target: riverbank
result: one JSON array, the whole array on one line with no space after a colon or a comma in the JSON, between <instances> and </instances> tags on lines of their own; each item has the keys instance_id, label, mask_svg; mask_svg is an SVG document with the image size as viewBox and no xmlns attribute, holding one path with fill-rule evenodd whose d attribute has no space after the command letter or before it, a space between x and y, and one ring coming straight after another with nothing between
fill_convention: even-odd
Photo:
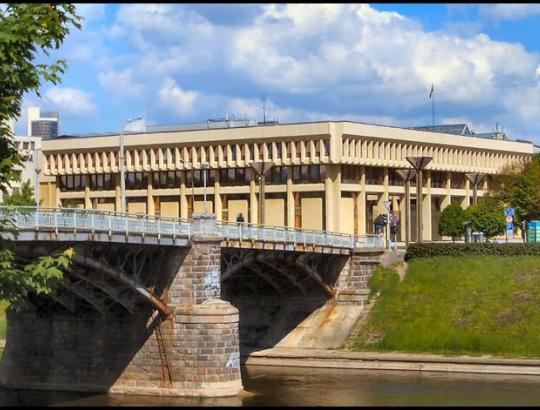
<instances>
[{"instance_id":1,"label":"riverbank","mask_svg":"<svg viewBox=\"0 0 540 410\"><path fill-rule=\"evenodd\" d=\"M468 373L499 374L528 375L540 375L540 359L508 358L502 358L490 356L449 356L429 354L390 353L370 352L348 352L337 350L272 348L248 353L243 359L244 364L250 366L272 366L318 368L360 369L373 370L393 370Z\"/></svg>"}]
</instances>

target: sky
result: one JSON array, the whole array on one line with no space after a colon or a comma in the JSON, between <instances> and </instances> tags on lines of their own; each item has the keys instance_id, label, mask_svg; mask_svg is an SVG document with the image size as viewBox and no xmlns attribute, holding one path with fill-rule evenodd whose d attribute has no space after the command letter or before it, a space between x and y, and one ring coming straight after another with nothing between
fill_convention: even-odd
<instances>
[{"instance_id":1,"label":"sky","mask_svg":"<svg viewBox=\"0 0 540 410\"><path fill-rule=\"evenodd\" d=\"M525 139L540 143L540 4L279 4L77 4L78 12L84 19L82 30L73 29L59 51L50 54L53 59L67 59L68 68L60 85L43 84L40 99L34 94L25 95L22 114L16 126L17 135L26 134L26 106L38 105L45 111L60 111L60 134L118 132L128 119L143 115L147 125L185 124L234 115L262 121L264 97L267 118L282 123L333 120L346 120L404 127L432 124L432 100L428 97L433 83L436 124L467 123L474 132L490 132L499 124L510 139Z\"/></svg>"}]
</instances>

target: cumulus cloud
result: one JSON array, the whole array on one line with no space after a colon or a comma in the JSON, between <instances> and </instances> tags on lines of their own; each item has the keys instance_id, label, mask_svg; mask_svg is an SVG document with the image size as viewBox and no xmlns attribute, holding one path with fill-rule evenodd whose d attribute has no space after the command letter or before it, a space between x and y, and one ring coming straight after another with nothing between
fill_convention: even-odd
<instances>
[{"instance_id":1,"label":"cumulus cloud","mask_svg":"<svg viewBox=\"0 0 540 410\"><path fill-rule=\"evenodd\" d=\"M76 116L82 116L96 114L97 108L93 102L91 96L86 92L77 88L63 87L58 87L58 86L49 89L45 94L46 101L52 103L52 106L66 114Z\"/></svg>"},{"instance_id":2,"label":"cumulus cloud","mask_svg":"<svg viewBox=\"0 0 540 410\"><path fill-rule=\"evenodd\" d=\"M108 91L127 97L137 97L141 95L144 87L134 79L132 68L127 68L127 69L119 71L108 70L104 72L99 73L98 78L101 85Z\"/></svg>"},{"instance_id":3,"label":"cumulus cloud","mask_svg":"<svg viewBox=\"0 0 540 410\"><path fill-rule=\"evenodd\" d=\"M188 91L184 90L171 78L167 78L158 93L160 104L165 107L180 115L185 115L191 113L194 105L198 97L199 93L194 91Z\"/></svg>"},{"instance_id":4,"label":"cumulus cloud","mask_svg":"<svg viewBox=\"0 0 540 410\"><path fill-rule=\"evenodd\" d=\"M86 47L79 57L96 66L99 81L106 93L133 103L133 96L153 115L156 124L165 118L179 122L188 119L197 121L231 112L244 113L262 120L261 104L258 96L272 94L267 108L283 121L307 121L329 119L344 119L407 126L423 124L431 120L430 102L427 98L431 84L435 83L437 106L446 115L439 118L462 118L480 126L497 122L514 123L516 132L531 135L540 131L534 120L538 95L540 58L537 53L528 52L521 44L493 40L476 29L467 31L456 26L453 30L425 31L419 22L395 12L379 11L366 4L266 4L253 9L249 18L237 19L235 24L220 23L220 19L209 19L209 11L199 15L196 8L172 4L121 4L112 23L102 31L91 30L83 34L88 41L76 41ZM534 14L536 5L507 5L481 5L481 15L507 19ZM99 16L100 8L87 12Z\"/></svg>"}]
</instances>

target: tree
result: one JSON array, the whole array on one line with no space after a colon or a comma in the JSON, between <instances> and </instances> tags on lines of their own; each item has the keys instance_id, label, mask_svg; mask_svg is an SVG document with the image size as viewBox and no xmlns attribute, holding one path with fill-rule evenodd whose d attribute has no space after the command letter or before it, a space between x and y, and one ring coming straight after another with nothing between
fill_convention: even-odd
<instances>
[{"instance_id":1,"label":"tree","mask_svg":"<svg viewBox=\"0 0 540 410\"><path fill-rule=\"evenodd\" d=\"M463 224L467 221L467 213L457 202L453 202L443 210L440 216L439 223L439 234L442 236L451 236L453 241L455 241L455 237L459 237L465 233L465 228Z\"/></svg>"},{"instance_id":2,"label":"tree","mask_svg":"<svg viewBox=\"0 0 540 410\"><path fill-rule=\"evenodd\" d=\"M35 63L40 53L48 58L50 51L59 49L72 26L80 29L81 17L76 14L75 6L71 4L39 3L9 3L0 7L0 191L5 195L12 182L20 181L20 173L18 169L24 159L17 152L14 145L11 131L7 124L10 119L19 117L24 93L32 92L40 96L40 87L43 81L58 84L67 64L64 59L51 63ZM29 294L51 294L54 286L62 276L62 270L68 267L72 252L71 248L56 257L47 256L40 258L33 262L23 262L15 256L13 242L0 238L0 299L8 300L12 309L19 310L25 305ZM10 230L10 221L9 214L2 214L0 218L0 231Z\"/></svg>"},{"instance_id":3,"label":"tree","mask_svg":"<svg viewBox=\"0 0 540 410\"><path fill-rule=\"evenodd\" d=\"M474 230L483 232L486 238L490 238L504 233L506 225L503 208L495 198L488 196L482 198L477 204L470 206L467 210L468 219L471 223L473 231Z\"/></svg>"},{"instance_id":4,"label":"tree","mask_svg":"<svg viewBox=\"0 0 540 410\"><path fill-rule=\"evenodd\" d=\"M507 206L515 208L515 222L522 222L526 227L528 221L535 219L540 219L540 153L532 157L531 161L515 163L503 169L501 173L493 178L492 191L494 197Z\"/></svg>"},{"instance_id":5,"label":"tree","mask_svg":"<svg viewBox=\"0 0 540 410\"><path fill-rule=\"evenodd\" d=\"M3 205L8 206L35 206L36 202L32 188L28 179L21 185L20 190L17 190L9 195L4 197Z\"/></svg>"}]
</instances>

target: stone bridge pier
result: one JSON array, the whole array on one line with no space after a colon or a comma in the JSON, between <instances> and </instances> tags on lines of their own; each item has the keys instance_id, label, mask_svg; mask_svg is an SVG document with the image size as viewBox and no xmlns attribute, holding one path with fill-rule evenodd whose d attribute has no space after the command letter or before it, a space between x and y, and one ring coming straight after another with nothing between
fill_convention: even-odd
<instances>
[{"instance_id":1,"label":"stone bridge pier","mask_svg":"<svg viewBox=\"0 0 540 410\"><path fill-rule=\"evenodd\" d=\"M237 395L243 390L240 368L240 339L254 334L253 321L272 320L268 317L250 315L250 305L234 294L237 289L242 295L251 292L251 301L270 299L272 308L282 304L303 304L315 308L331 299L339 303L362 304L367 296L367 282L381 252L352 254L350 250L332 255L314 252L251 250L240 249L238 253L224 245L223 238L215 234L215 219L205 217L193 221L195 235L183 246L164 246L153 244L65 240L46 241L40 238L15 242L18 262L25 263L39 255L54 254L72 246L75 251L72 266L52 295L30 297L30 308L20 312L9 311L6 344L0 366L0 386L11 388L204 397ZM282 335L274 333L265 339L275 344ZM246 318L244 327L240 322L241 315Z\"/></svg>"}]
</instances>

